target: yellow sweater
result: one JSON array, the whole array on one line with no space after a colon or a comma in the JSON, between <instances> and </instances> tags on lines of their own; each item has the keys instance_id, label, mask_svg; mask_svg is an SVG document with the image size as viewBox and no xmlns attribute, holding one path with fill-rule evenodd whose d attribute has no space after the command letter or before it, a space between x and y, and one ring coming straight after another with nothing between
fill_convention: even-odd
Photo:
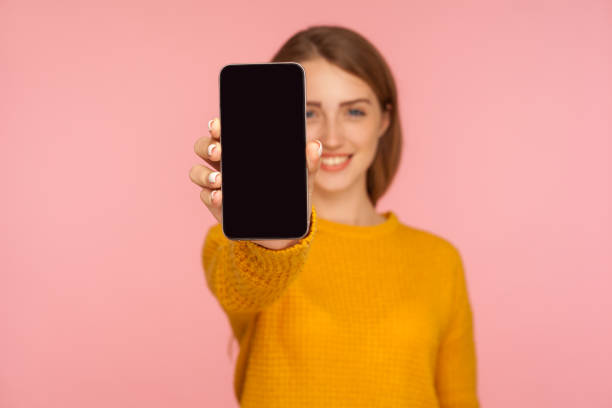
<instances>
[{"instance_id":1,"label":"yellow sweater","mask_svg":"<svg viewBox=\"0 0 612 408\"><path fill-rule=\"evenodd\" d=\"M271 250L249 241L231 241L224 236L219 223L209 229L202 248L202 259L207 285L228 317L233 333L240 345L234 379L234 390L241 407L479 407L476 386L476 358L473 337L472 313L460 253L450 242L432 233L402 224L393 211L384 212L386 222L372 226L353 226L318 218L313 205L310 231L297 245L281 250Z\"/></svg>"}]
</instances>

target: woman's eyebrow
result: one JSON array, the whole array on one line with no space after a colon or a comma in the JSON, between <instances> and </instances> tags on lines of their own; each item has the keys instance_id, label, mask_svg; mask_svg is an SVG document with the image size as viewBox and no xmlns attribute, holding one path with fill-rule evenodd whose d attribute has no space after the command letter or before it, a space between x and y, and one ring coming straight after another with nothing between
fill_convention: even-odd
<instances>
[{"instance_id":1,"label":"woman's eyebrow","mask_svg":"<svg viewBox=\"0 0 612 408\"><path fill-rule=\"evenodd\" d=\"M340 103L339 106L343 106L353 104L359 102L365 102L371 104L371 103L370 99L366 98L357 98L357 99L346 101ZM307 101L307 105L313 105L319 107L321 106L321 102L315 101Z\"/></svg>"}]
</instances>

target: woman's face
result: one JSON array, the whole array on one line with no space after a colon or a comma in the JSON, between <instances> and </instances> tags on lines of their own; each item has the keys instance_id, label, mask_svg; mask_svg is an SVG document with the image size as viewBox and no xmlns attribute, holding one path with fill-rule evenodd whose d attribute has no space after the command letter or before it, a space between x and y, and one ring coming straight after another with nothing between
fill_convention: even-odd
<instances>
[{"instance_id":1,"label":"woman's face","mask_svg":"<svg viewBox=\"0 0 612 408\"><path fill-rule=\"evenodd\" d=\"M360 78L324 60L323 58L300 62L306 73L306 108L307 140L318 139L323 143L323 149L321 167L315 178L315 188L331 192L345 190L364 179L367 171L375 156L379 139L384 133L389 123L389 113L381 110L380 105L374 93L367 83Z\"/></svg>"}]
</instances>

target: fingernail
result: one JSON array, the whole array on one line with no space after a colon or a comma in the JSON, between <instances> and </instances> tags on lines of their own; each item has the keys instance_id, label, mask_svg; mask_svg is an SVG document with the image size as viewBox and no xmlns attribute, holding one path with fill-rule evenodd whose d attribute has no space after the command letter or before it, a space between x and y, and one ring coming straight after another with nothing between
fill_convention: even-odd
<instances>
[{"instance_id":1,"label":"fingernail","mask_svg":"<svg viewBox=\"0 0 612 408\"><path fill-rule=\"evenodd\" d=\"M211 203L212 203L216 194L218 190L212 190L210 194L210 199Z\"/></svg>"},{"instance_id":2,"label":"fingernail","mask_svg":"<svg viewBox=\"0 0 612 408\"><path fill-rule=\"evenodd\" d=\"M318 156L321 157L322 153L322 143L317 139L316 141L319 143Z\"/></svg>"},{"instance_id":3,"label":"fingernail","mask_svg":"<svg viewBox=\"0 0 612 408\"><path fill-rule=\"evenodd\" d=\"M217 177L220 173L216 171L214 172L213 172L208 175L208 179L209 183L214 184L216 181Z\"/></svg>"},{"instance_id":4,"label":"fingernail","mask_svg":"<svg viewBox=\"0 0 612 408\"><path fill-rule=\"evenodd\" d=\"M211 156L212 156L213 151L216 147L216 144L214 143L209 145L207 151L208 151L208 155Z\"/></svg>"},{"instance_id":5,"label":"fingernail","mask_svg":"<svg viewBox=\"0 0 612 408\"><path fill-rule=\"evenodd\" d=\"M208 128L210 132L212 129L212 121L213 123L215 119L214 118L212 119L208 122Z\"/></svg>"}]
</instances>

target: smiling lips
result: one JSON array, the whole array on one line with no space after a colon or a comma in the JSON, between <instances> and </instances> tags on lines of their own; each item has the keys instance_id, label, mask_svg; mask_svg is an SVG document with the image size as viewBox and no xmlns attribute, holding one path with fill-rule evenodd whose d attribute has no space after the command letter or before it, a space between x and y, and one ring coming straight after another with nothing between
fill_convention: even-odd
<instances>
[{"instance_id":1,"label":"smiling lips","mask_svg":"<svg viewBox=\"0 0 612 408\"><path fill-rule=\"evenodd\" d=\"M353 156L348 154L340 155L332 155L326 154L328 155L322 155L321 162L321 169L328 171L337 171L341 170L347 166Z\"/></svg>"}]
</instances>

